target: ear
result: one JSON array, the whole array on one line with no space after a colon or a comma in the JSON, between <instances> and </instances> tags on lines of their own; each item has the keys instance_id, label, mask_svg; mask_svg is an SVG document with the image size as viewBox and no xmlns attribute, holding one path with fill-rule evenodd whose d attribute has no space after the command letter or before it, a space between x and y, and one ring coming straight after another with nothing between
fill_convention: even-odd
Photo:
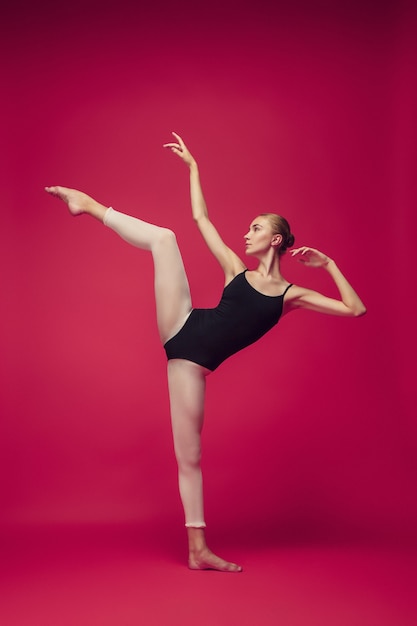
<instances>
[{"instance_id":1,"label":"ear","mask_svg":"<svg viewBox=\"0 0 417 626\"><path fill-rule=\"evenodd\" d=\"M271 245L275 247L277 247L281 245L283 240L283 238L281 234L275 234L272 239L271 241Z\"/></svg>"}]
</instances>

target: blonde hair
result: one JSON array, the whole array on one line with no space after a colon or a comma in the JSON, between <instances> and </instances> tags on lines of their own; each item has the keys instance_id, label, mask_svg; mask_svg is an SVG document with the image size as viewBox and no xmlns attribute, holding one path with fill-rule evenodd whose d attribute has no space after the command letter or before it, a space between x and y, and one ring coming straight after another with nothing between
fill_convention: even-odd
<instances>
[{"instance_id":1,"label":"blonde hair","mask_svg":"<svg viewBox=\"0 0 417 626\"><path fill-rule=\"evenodd\" d=\"M273 234L280 234L282 237L282 242L278 248L277 252L279 256L283 255L287 250L289 248L293 246L295 241L295 237L291 232L290 226L287 220L283 217L279 215L272 213L263 213L259 215L266 218L267 218L272 228Z\"/></svg>"}]
</instances>

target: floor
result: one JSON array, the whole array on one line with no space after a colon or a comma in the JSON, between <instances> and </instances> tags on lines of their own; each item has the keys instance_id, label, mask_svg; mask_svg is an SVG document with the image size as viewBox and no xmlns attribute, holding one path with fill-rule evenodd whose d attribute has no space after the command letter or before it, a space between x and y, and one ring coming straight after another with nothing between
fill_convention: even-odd
<instances>
[{"instance_id":1,"label":"floor","mask_svg":"<svg viewBox=\"0 0 417 626\"><path fill-rule=\"evenodd\" d=\"M213 537L217 553L243 565L244 571L240 574L189 571L184 564L184 543L180 535L170 535L165 528L117 527L5 529L2 534L0 605L0 623L4 626L184 626L197 624L204 626L240 625L327 626L417 626L417 553L402 546L336 545L288 541L281 545L236 541L220 536Z\"/></svg>"}]
</instances>

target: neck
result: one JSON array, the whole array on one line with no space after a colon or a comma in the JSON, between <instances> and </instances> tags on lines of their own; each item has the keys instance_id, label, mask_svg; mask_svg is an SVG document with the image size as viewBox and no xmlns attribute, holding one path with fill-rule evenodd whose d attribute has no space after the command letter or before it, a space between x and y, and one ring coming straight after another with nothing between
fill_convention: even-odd
<instances>
[{"instance_id":1,"label":"neck","mask_svg":"<svg viewBox=\"0 0 417 626\"><path fill-rule=\"evenodd\" d=\"M262 257L258 258L259 263L257 271L264 276L271 276L277 278L281 277L280 266L280 260L278 255L273 251L272 255L269 253Z\"/></svg>"}]
</instances>

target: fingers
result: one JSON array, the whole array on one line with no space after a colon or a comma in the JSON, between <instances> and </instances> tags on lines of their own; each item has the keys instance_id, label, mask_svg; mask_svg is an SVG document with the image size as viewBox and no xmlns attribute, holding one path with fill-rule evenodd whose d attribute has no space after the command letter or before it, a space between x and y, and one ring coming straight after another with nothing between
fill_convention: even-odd
<instances>
[{"instance_id":1,"label":"fingers","mask_svg":"<svg viewBox=\"0 0 417 626\"><path fill-rule=\"evenodd\" d=\"M299 248L291 250L291 256L304 255L312 250L311 248L304 246Z\"/></svg>"},{"instance_id":2,"label":"fingers","mask_svg":"<svg viewBox=\"0 0 417 626\"><path fill-rule=\"evenodd\" d=\"M195 163L195 161L181 137L177 133L172 132L172 134L178 143L174 142L170 142L163 144L163 147L169 149L181 159L184 163L190 167Z\"/></svg>"},{"instance_id":3,"label":"fingers","mask_svg":"<svg viewBox=\"0 0 417 626\"><path fill-rule=\"evenodd\" d=\"M172 135L176 138L178 143L171 142L169 143L163 144L163 147L169 148L178 154L180 154L187 149L182 139L177 133L173 132L172 131Z\"/></svg>"},{"instance_id":4,"label":"fingers","mask_svg":"<svg viewBox=\"0 0 417 626\"><path fill-rule=\"evenodd\" d=\"M163 144L163 147L166 148L170 149L172 152L182 158L184 157L184 154L181 148L178 144L170 143L166 144Z\"/></svg>"},{"instance_id":5,"label":"fingers","mask_svg":"<svg viewBox=\"0 0 417 626\"><path fill-rule=\"evenodd\" d=\"M184 149L185 145L182 139L177 133L173 132L172 131L172 135L176 138L178 142L182 149L183 147Z\"/></svg>"},{"instance_id":6,"label":"fingers","mask_svg":"<svg viewBox=\"0 0 417 626\"><path fill-rule=\"evenodd\" d=\"M296 257L299 262L307 266L314 267L321 267L328 264L329 260L327 256L315 249L305 246L296 249L291 251L291 256Z\"/></svg>"},{"instance_id":7,"label":"fingers","mask_svg":"<svg viewBox=\"0 0 417 626\"><path fill-rule=\"evenodd\" d=\"M181 157L183 156L183 153L180 148L176 147L172 147L170 148L172 152Z\"/></svg>"},{"instance_id":8,"label":"fingers","mask_svg":"<svg viewBox=\"0 0 417 626\"><path fill-rule=\"evenodd\" d=\"M313 249L305 246L298 248L291 251L291 256L293 257L297 257L298 262L303 263L301 264L307 265L311 263L312 254L314 254L314 253Z\"/></svg>"}]
</instances>

